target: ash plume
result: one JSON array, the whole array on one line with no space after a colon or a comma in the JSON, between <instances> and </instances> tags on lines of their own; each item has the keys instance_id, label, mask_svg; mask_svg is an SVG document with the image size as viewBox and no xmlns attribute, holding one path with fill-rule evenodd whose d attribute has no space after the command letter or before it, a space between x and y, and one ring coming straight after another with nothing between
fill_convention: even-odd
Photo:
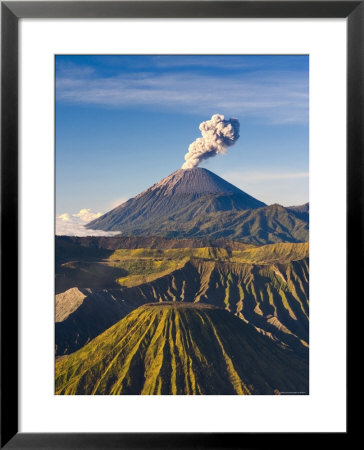
<instances>
[{"instance_id":1,"label":"ash plume","mask_svg":"<svg viewBox=\"0 0 364 450\"><path fill-rule=\"evenodd\" d=\"M232 146L238 139L240 126L239 120L233 118L225 120L225 115L215 114L207 121L201 123L199 127L201 131L202 136L194 141L189 147L188 152L185 156L185 162L182 166L182 169L190 169L198 166L202 161L221 153L226 153L228 147Z\"/></svg>"}]
</instances>

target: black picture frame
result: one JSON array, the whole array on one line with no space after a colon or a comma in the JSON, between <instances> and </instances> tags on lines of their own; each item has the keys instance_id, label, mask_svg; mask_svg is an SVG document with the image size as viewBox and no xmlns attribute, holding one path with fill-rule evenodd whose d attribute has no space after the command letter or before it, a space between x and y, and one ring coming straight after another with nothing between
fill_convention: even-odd
<instances>
[{"instance_id":1,"label":"black picture frame","mask_svg":"<svg viewBox=\"0 0 364 450\"><path fill-rule=\"evenodd\" d=\"M54 2L40 1L36 2L7 1L1 2L1 168L1 400L1 448L12 449L76 449L197 448L271 448L274 439L279 439L280 448L297 442L297 433L113 433L68 433L60 434L38 433L18 433L18 426L18 290L18 180L18 21L22 18L240 18L347 18L347 183L347 301L361 290L359 286L363 271L363 237L363 205L364 101L364 1L239 1L85 1ZM336 444L349 437L349 424L346 433L334 433ZM318 446L322 438L327 446L327 437L325 433L315 433L314 442ZM312 437L311 433L303 433L299 438L300 444L307 444Z\"/></svg>"}]
</instances>

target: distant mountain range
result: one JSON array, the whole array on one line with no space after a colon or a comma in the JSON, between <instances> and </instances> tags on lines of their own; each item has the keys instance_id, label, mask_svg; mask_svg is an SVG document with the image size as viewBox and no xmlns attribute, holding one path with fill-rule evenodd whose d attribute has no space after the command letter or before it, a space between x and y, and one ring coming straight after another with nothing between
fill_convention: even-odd
<instances>
[{"instance_id":1,"label":"distant mountain range","mask_svg":"<svg viewBox=\"0 0 364 450\"><path fill-rule=\"evenodd\" d=\"M210 171L202 168L178 170L135 197L86 225L87 228L109 231L120 231L123 236L158 236L168 238L222 238L257 244L265 244L279 242L308 242L308 206L286 208L280 205L266 205Z\"/></svg>"}]
</instances>

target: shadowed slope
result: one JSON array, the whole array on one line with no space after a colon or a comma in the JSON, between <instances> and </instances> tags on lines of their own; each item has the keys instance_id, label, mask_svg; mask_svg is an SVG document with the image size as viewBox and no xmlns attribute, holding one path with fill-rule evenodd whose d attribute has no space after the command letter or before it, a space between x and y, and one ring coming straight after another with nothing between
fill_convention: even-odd
<instances>
[{"instance_id":1,"label":"shadowed slope","mask_svg":"<svg viewBox=\"0 0 364 450\"><path fill-rule=\"evenodd\" d=\"M56 296L55 350L56 356L72 353L80 348L88 342L124 317L130 312L146 302L142 299L133 299L130 301L124 301L121 289L84 289L72 288Z\"/></svg>"},{"instance_id":2,"label":"shadowed slope","mask_svg":"<svg viewBox=\"0 0 364 450\"><path fill-rule=\"evenodd\" d=\"M288 209L294 213L297 217L304 221L307 221L308 223L309 217L309 203L307 203L305 204L296 206L292 206L287 208Z\"/></svg>"},{"instance_id":3,"label":"shadowed slope","mask_svg":"<svg viewBox=\"0 0 364 450\"><path fill-rule=\"evenodd\" d=\"M134 209L134 205L130 204L130 214L119 216L118 214L106 217L102 221L89 224L87 228L120 231L126 236L158 236L170 239L190 238L199 239L229 239L248 244L260 245L284 242L307 242L309 235L308 216L306 221L292 211L279 205L273 205L251 209L238 206L234 198L222 194L218 196L205 196L194 199L177 200L178 209L173 208L167 205L164 211L159 211L157 207L146 214L147 210L143 208L143 215L139 215L138 209Z\"/></svg>"},{"instance_id":4,"label":"shadowed slope","mask_svg":"<svg viewBox=\"0 0 364 450\"><path fill-rule=\"evenodd\" d=\"M244 323L226 311L206 305L176 304L147 304L135 310L122 320L107 330L76 353L58 360L56 364L56 394L148 394L268 394L294 392L308 393L308 367L305 362L277 346L270 340L256 332L253 327Z\"/></svg>"},{"instance_id":5,"label":"shadowed slope","mask_svg":"<svg viewBox=\"0 0 364 450\"><path fill-rule=\"evenodd\" d=\"M88 224L87 227L92 229L119 230L133 234L142 234L141 230L147 231L151 235L153 224L163 217L163 221L174 215L178 216L179 220L185 222L192 219L197 214L205 214L218 211L238 211L263 207L264 203L252 197L208 170L200 168L184 170L180 169L160 181L143 192ZM135 232L132 230L140 230Z\"/></svg>"},{"instance_id":6,"label":"shadowed slope","mask_svg":"<svg viewBox=\"0 0 364 450\"><path fill-rule=\"evenodd\" d=\"M73 258L78 258L82 256L89 258L95 256L106 257L110 254L112 250L123 249L137 249L141 248L162 249L192 248L211 247L215 247L224 248L230 250L242 250L250 246L236 241L231 241L223 239L214 240L208 239L197 239L193 238L187 239L169 239L156 236L119 236L89 236L85 237L67 236L56 236L56 257L60 262L64 262ZM101 250L101 255L97 255L98 250Z\"/></svg>"},{"instance_id":7,"label":"shadowed slope","mask_svg":"<svg viewBox=\"0 0 364 450\"><path fill-rule=\"evenodd\" d=\"M262 332L303 354L307 354L309 337L309 299L308 258L288 263L259 265L223 262L191 260L182 268L154 281L125 289L122 295L127 302L139 301L143 298L146 303L152 301L201 302L214 305L226 309L244 320L249 322Z\"/></svg>"},{"instance_id":8,"label":"shadowed slope","mask_svg":"<svg viewBox=\"0 0 364 450\"><path fill-rule=\"evenodd\" d=\"M113 266L109 264L105 264L102 260L98 261L94 260L80 260L67 262L56 266L56 295L73 287L86 288L101 289L105 287L112 288L118 288L117 279L126 275L125 270Z\"/></svg>"},{"instance_id":9,"label":"shadowed slope","mask_svg":"<svg viewBox=\"0 0 364 450\"><path fill-rule=\"evenodd\" d=\"M139 306L153 301L202 302L225 308L242 319L248 321L263 333L303 354L307 354L309 325L308 316L309 305L308 298L308 244L276 244L260 247L250 247L239 250L230 250L209 247L192 249L178 248L160 250L156 249L118 249L109 256L111 262L127 274L118 280L120 289L110 289L111 285L104 285L105 289L70 289L56 296L56 354L61 355L75 351ZM74 278L77 279L77 265Z\"/></svg>"},{"instance_id":10,"label":"shadowed slope","mask_svg":"<svg viewBox=\"0 0 364 450\"><path fill-rule=\"evenodd\" d=\"M121 232L125 236L158 236L168 238L232 239L254 244L265 244L277 242L303 242L308 240L308 213L302 214L293 208L289 209L279 205L266 205L210 171L202 168L194 168L185 170L178 170L140 194L88 224L87 228Z\"/></svg>"}]
</instances>

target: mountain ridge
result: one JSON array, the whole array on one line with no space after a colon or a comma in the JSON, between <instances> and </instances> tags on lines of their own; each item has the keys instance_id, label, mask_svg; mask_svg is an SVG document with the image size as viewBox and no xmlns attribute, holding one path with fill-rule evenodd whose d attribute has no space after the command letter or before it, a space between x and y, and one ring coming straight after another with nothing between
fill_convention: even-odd
<instances>
[{"instance_id":1,"label":"mountain ridge","mask_svg":"<svg viewBox=\"0 0 364 450\"><path fill-rule=\"evenodd\" d=\"M126 273L116 289L106 282L102 289L86 289L79 285L56 296L56 354L60 355L74 351L138 306L150 302L172 302L203 303L225 308L245 321L248 321L262 333L302 354L307 353L308 339L308 244L277 244L263 247L250 247L240 250L211 249L212 253L207 249L171 249L164 251L147 249L131 250L116 250L109 260ZM147 275L149 262L155 262L158 268L162 259L171 260L178 264L172 265L169 271ZM132 273L129 268L138 270Z\"/></svg>"},{"instance_id":2,"label":"mountain ridge","mask_svg":"<svg viewBox=\"0 0 364 450\"><path fill-rule=\"evenodd\" d=\"M206 169L195 168L176 171L140 194L86 225L86 227L108 231L120 231L123 236L158 236L166 238L192 238L229 239L251 244L260 245L278 242L308 242L308 212L299 207L286 208L277 204L268 206L219 177Z\"/></svg>"},{"instance_id":3,"label":"mountain ridge","mask_svg":"<svg viewBox=\"0 0 364 450\"><path fill-rule=\"evenodd\" d=\"M148 304L136 309L74 354L59 359L56 363L56 395L197 395L232 394L245 395L264 394L269 395L290 392L301 392L308 395L308 366L307 362L288 351L280 348L273 342L255 331L253 327L243 322L226 311L208 305L174 304ZM254 355L259 347L259 359Z\"/></svg>"},{"instance_id":4,"label":"mountain ridge","mask_svg":"<svg viewBox=\"0 0 364 450\"><path fill-rule=\"evenodd\" d=\"M248 195L243 191L214 173L204 168L197 167L192 169L179 169L155 184L134 198L137 198L149 190L153 191L162 189L164 194L172 196L175 195L196 193L203 194L210 194L233 193L237 194ZM260 201L261 206L265 204Z\"/></svg>"},{"instance_id":5,"label":"mountain ridge","mask_svg":"<svg viewBox=\"0 0 364 450\"><path fill-rule=\"evenodd\" d=\"M215 211L234 210L238 211L262 207L266 205L233 185L207 169L194 168L192 169L179 169L144 191L103 215L87 224L85 228L91 228L107 230L125 230L129 225L133 227L138 224L158 221L160 217L178 214L182 208L190 208L190 217L197 213L192 205L194 201L203 206L209 198L213 202L209 203L207 212Z\"/></svg>"}]
</instances>

